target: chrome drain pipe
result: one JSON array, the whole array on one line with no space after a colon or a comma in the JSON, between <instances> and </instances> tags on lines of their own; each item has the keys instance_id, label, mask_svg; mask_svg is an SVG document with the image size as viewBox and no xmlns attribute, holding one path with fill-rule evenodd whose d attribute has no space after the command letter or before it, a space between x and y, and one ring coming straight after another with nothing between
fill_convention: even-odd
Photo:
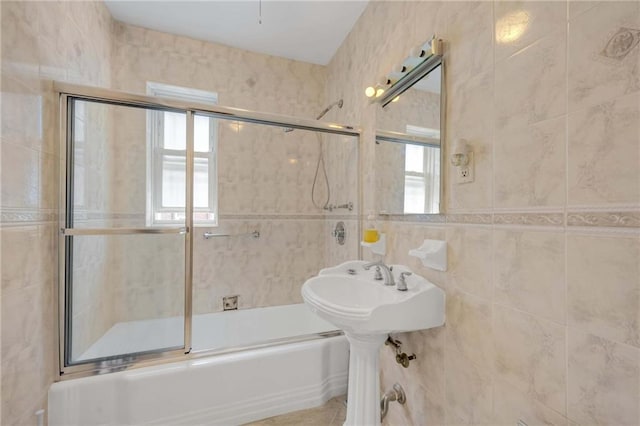
<instances>
[{"instance_id":1,"label":"chrome drain pipe","mask_svg":"<svg viewBox=\"0 0 640 426\"><path fill-rule=\"evenodd\" d=\"M397 383L393 385L392 390L385 392L382 397L380 402L381 416L381 421L384 419L388 411L389 403L395 401L396 401L402 405L404 405L406 401L406 395L401 385Z\"/></svg>"}]
</instances>

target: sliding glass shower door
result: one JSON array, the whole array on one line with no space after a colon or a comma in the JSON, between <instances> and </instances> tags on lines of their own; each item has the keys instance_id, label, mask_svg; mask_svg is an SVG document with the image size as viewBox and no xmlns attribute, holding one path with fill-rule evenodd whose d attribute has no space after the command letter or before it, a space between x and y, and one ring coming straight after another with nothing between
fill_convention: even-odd
<instances>
[{"instance_id":1,"label":"sliding glass shower door","mask_svg":"<svg viewBox=\"0 0 640 426\"><path fill-rule=\"evenodd\" d=\"M61 187L59 317L61 374L82 375L117 370L160 358L177 359L193 352L225 351L333 331L333 325L322 323L303 306L299 286L323 266L357 256L359 186L345 183L358 181L358 132L350 127L239 110L203 103L199 99L173 100L56 83L61 103ZM338 218L355 238L349 245L338 246L329 235ZM321 163L325 177L318 175Z\"/></svg>"},{"instance_id":2,"label":"sliding glass shower door","mask_svg":"<svg viewBox=\"0 0 640 426\"><path fill-rule=\"evenodd\" d=\"M185 111L121 104L66 96L66 151L64 192L65 204L61 243L64 256L64 311L63 316L64 368L78 364L113 363L160 356L169 352L185 353L185 311L188 307L185 293L188 272L189 236L187 232L189 211L188 171L187 124L193 117Z\"/></svg>"}]
</instances>

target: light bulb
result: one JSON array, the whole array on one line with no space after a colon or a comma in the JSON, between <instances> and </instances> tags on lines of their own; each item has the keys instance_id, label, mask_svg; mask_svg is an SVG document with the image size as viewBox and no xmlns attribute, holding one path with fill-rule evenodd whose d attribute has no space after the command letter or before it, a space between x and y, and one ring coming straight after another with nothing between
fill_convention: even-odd
<instances>
[{"instance_id":1,"label":"light bulb","mask_svg":"<svg viewBox=\"0 0 640 426\"><path fill-rule=\"evenodd\" d=\"M378 88L376 91L376 92L375 96L378 97L382 96L382 94L386 91L382 88Z\"/></svg>"},{"instance_id":2,"label":"light bulb","mask_svg":"<svg viewBox=\"0 0 640 426\"><path fill-rule=\"evenodd\" d=\"M396 102L399 101L400 97L401 96L396 96L392 101L392 102Z\"/></svg>"},{"instance_id":3,"label":"light bulb","mask_svg":"<svg viewBox=\"0 0 640 426\"><path fill-rule=\"evenodd\" d=\"M365 95L370 98L371 97L373 97L376 93L376 91L374 87L373 87L370 86L365 89Z\"/></svg>"}]
</instances>

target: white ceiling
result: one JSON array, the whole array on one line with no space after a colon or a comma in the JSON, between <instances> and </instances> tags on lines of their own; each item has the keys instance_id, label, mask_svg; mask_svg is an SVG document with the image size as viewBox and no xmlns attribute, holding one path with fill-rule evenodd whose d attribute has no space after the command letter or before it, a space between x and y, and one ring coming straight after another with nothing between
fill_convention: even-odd
<instances>
[{"instance_id":1,"label":"white ceiling","mask_svg":"<svg viewBox=\"0 0 640 426\"><path fill-rule=\"evenodd\" d=\"M366 6L369 0L292 0L286 1L262 0L262 24L259 23L259 0L211 1L131 1L105 0L106 5L115 19L123 22L156 30L214 42L252 51L322 65L327 65L350 31Z\"/></svg>"}]
</instances>

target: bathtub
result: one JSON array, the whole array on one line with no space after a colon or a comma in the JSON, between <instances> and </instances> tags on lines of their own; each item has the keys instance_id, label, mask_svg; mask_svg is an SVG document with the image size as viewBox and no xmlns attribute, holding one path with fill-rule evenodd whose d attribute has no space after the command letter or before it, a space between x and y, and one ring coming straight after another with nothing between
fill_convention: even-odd
<instances>
[{"instance_id":1,"label":"bathtub","mask_svg":"<svg viewBox=\"0 0 640 426\"><path fill-rule=\"evenodd\" d=\"M52 384L49 393L49 424L53 426L88 425L237 425L277 415L321 405L329 399L347 392L349 344L343 335L322 336L289 343L278 341L287 336L313 335L325 331L330 325L320 322L302 304L222 313L194 317L194 350L197 346L198 320L218 331L232 326L233 333L205 333L206 327L202 326L201 347L224 349L231 352L206 356L188 355L185 360L119 372L62 381ZM263 340L272 340L273 344L235 352L231 348L254 340L258 332ZM126 327L122 325L103 337L102 343L89 349L97 351L106 347L109 342L117 342L117 329ZM128 324L129 332L136 327L145 328L145 324Z\"/></svg>"}]
</instances>

